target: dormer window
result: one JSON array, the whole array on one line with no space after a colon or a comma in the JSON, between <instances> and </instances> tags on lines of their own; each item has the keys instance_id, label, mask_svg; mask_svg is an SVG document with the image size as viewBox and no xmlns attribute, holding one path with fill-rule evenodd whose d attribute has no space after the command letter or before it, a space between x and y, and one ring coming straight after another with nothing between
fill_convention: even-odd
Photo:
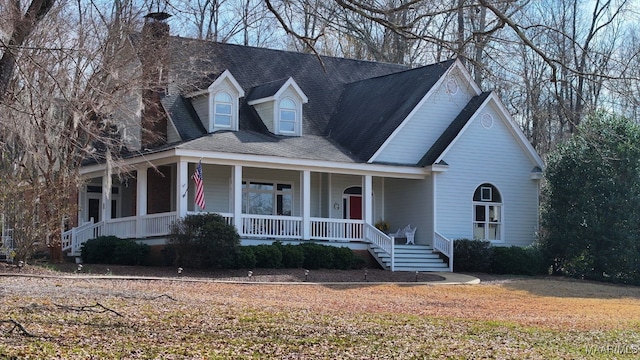
<instances>
[{"instance_id":1,"label":"dormer window","mask_svg":"<svg viewBox=\"0 0 640 360\"><path fill-rule=\"evenodd\" d=\"M240 98L244 97L244 91L229 71L225 70L206 90L196 92L187 96L192 99L192 104L204 127L210 132L214 132L220 130L231 130L235 131L239 129L239 108Z\"/></svg>"},{"instance_id":2,"label":"dormer window","mask_svg":"<svg viewBox=\"0 0 640 360\"><path fill-rule=\"evenodd\" d=\"M223 91L216 94L214 98L214 112L213 116L214 124L214 128L230 127L232 122L233 113L232 112L232 97L228 93Z\"/></svg>"},{"instance_id":3,"label":"dormer window","mask_svg":"<svg viewBox=\"0 0 640 360\"><path fill-rule=\"evenodd\" d=\"M254 87L247 96L247 104L254 107L254 108L269 131L275 134L290 136L302 136L303 120L303 104L307 103L308 99L302 90L292 78L287 78L274 81Z\"/></svg>"},{"instance_id":4,"label":"dormer window","mask_svg":"<svg viewBox=\"0 0 640 360\"><path fill-rule=\"evenodd\" d=\"M280 102L279 113L279 129L281 133L295 133L295 126L297 122L297 108L296 104L293 100L289 98L285 98Z\"/></svg>"}]
</instances>

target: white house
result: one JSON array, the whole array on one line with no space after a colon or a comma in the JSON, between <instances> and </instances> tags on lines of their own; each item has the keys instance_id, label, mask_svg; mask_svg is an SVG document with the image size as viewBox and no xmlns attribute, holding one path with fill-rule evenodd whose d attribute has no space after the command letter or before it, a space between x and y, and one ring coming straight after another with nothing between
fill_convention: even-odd
<instances>
[{"instance_id":1,"label":"white house","mask_svg":"<svg viewBox=\"0 0 640 360\"><path fill-rule=\"evenodd\" d=\"M162 243L172 221L196 211L218 212L237 228L244 244L274 241L318 241L370 251L384 267L394 270L452 270L454 238L486 239L497 245L527 245L534 241L538 225L539 184L543 163L494 92L482 92L459 59L411 69L398 65L256 48L168 36L168 25L152 15L145 26L156 29L151 33L163 38L165 55L151 56L162 83L157 97L162 105L162 119L152 126L160 141L145 141L145 114L123 120L123 134L130 149L123 162L136 169L128 179L120 182L100 163L86 164L79 172L88 180L79 195L79 226L63 234L63 250L78 256L81 244L98 234L145 240L151 244ZM202 164L206 207L203 211L195 206L192 176L198 163ZM130 37L131 51L138 51L149 41L144 34ZM407 240L401 230L409 225L417 229L413 235L415 245L403 245ZM373 226L382 220L391 225L387 234ZM143 72L149 67L142 56L137 66ZM143 93L131 98L143 99Z\"/></svg>"}]
</instances>

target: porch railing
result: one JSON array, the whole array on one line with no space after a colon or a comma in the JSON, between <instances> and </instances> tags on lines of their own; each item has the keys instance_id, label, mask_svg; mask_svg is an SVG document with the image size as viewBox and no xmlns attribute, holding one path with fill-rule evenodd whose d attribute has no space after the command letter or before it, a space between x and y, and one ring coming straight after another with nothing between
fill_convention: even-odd
<instances>
[{"instance_id":1,"label":"porch railing","mask_svg":"<svg viewBox=\"0 0 640 360\"><path fill-rule=\"evenodd\" d=\"M446 256L449 260L449 267L450 271L453 271L453 255L454 251L453 246L453 241L447 238L441 234L436 231L434 234L434 249L439 252Z\"/></svg>"},{"instance_id":2,"label":"porch railing","mask_svg":"<svg viewBox=\"0 0 640 360\"><path fill-rule=\"evenodd\" d=\"M395 270L394 251L394 244L395 240L393 236L390 236L384 233L371 224L365 224L365 240L370 243L375 245L390 255L391 263L390 267L391 272Z\"/></svg>"},{"instance_id":3,"label":"porch railing","mask_svg":"<svg viewBox=\"0 0 640 360\"><path fill-rule=\"evenodd\" d=\"M324 240L351 241L364 240L363 232L364 220L362 220L319 218L310 218L310 235L311 239Z\"/></svg>"},{"instance_id":4,"label":"porch railing","mask_svg":"<svg viewBox=\"0 0 640 360\"><path fill-rule=\"evenodd\" d=\"M177 219L177 215L174 211L169 213L151 214L138 217L131 217L111 219L95 223L92 220L72 229L62 233L62 251L69 251L71 256L77 256L81 254L82 245L87 241L103 235L111 235L126 239L168 235L170 231L171 224Z\"/></svg>"},{"instance_id":5,"label":"porch railing","mask_svg":"<svg viewBox=\"0 0 640 360\"><path fill-rule=\"evenodd\" d=\"M252 237L256 237L276 239L300 239L302 236L302 217L261 215L249 214L241 214L241 228L239 232L241 236Z\"/></svg>"}]
</instances>

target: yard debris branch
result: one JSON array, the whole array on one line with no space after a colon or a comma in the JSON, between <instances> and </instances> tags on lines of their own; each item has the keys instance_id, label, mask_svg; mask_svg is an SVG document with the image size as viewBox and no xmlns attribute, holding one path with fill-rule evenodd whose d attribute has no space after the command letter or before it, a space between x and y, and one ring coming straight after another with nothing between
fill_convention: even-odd
<instances>
[{"instance_id":1,"label":"yard debris branch","mask_svg":"<svg viewBox=\"0 0 640 360\"><path fill-rule=\"evenodd\" d=\"M6 320L0 320L0 323L6 323L13 324L13 327L9 330L6 332L9 334L13 333L14 330L18 329L21 333L23 335L29 337L35 337L37 336L33 334L26 330L24 326L15 320L13 319L10 319Z\"/></svg>"},{"instance_id":2,"label":"yard debris branch","mask_svg":"<svg viewBox=\"0 0 640 360\"><path fill-rule=\"evenodd\" d=\"M122 314L99 303L94 304L96 305L73 306L64 305L56 304L57 307L68 310L77 311L85 311L90 312L101 313L110 312L120 317L124 317Z\"/></svg>"}]
</instances>

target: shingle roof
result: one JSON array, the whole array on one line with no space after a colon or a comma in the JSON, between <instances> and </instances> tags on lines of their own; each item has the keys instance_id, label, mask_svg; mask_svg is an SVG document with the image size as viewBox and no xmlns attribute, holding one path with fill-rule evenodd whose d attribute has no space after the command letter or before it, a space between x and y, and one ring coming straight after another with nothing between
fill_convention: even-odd
<instances>
[{"instance_id":1,"label":"shingle roof","mask_svg":"<svg viewBox=\"0 0 640 360\"><path fill-rule=\"evenodd\" d=\"M364 162L368 160L455 61L451 60L411 70L402 65L329 57L320 57L310 54L251 47L178 37L170 37L168 42L170 58L169 71L170 88L177 89L184 94L205 90L219 75L228 69L247 95L240 100L239 131L206 134L189 100L171 93L163 102L185 143L178 147L191 149L353 162ZM303 137L276 136L270 133L249 101L273 95L291 76L309 100L303 107ZM140 40L140 36L132 36L134 47Z\"/></svg>"},{"instance_id":2,"label":"shingle roof","mask_svg":"<svg viewBox=\"0 0 640 360\"><path fill-rule=\"evenodd\" d=\"M418 163L419 166L425 166L432 165L443 152L456 137L479 108L491 93L492 92L484 92L479 95L472 98L454 120L436 141L423 157Z\"/></svg>"},{"instance_id":3,"label":"shingle roof","mask_svg":"<svg viewBox=\"0 0 640 360\"><path fill-rule=\"evenodd\" d=\"M170 95L162 98L162 103L165 109L172 120L178 132L182 139L192 139L206 134L206 130L198 119L194 109L181 95Z\"/></svg>"},{"instance_id":4,"label":"shingle roof","mask_svg":"<svg viewBox=\"0 0 640 360\"><path fill-rule=\"evenodd\" d=\"M385 76L378 77L357 82L347 85L334 115L331 119L328 129L328 136L352 151L356 156L364 160L368 160L417 105L430 89L453 64L455 59L439 63Z\"/></svg>"},{"instance_id":5,"label":"shingle roof","mask_svg":"<svg viewBox=\"0 0 640 360\"><path fill-rule=\"evenodd\" d=\"M225 131L213 133L176 146L180 149L244 154L261 155L303 159L319 160L356 163L357 160L349 156L346 150L322 136L310 135L303 137L277 136L272 134L250 131Z\"/></svg>"},{"instance_id":6,"label":"shingle roof","mask_svg":"<svg viewBox=\"0 0 640 360\"><path fill-rule=\"evenodd\" d=\"M250 89L263 86L272 82L292 77L309 99L303 110L303 134L323 135L345 84L395 72L406 70L406 66L401 65L330 57L318 57L313 54L292 52L228 44L170 36L169 46L170 50L170 82L184 92L192 92L206 89L224 70L229 70L233 76L248 95ZM240 127L244 128L242 122L256 120L241 117Z\"/></svg>"},{"instance_id":7,"label":"shingle roof","mask_svg":"<svg viewBox=\"0 0 640 360\"><path fill-rule=\"evenodd\" d=\"M247 95L245 101L249 102L253 100L261 99L275 95L280 88L285 84L288 78L284 78L286 79L281 79L273 81L269 83L257 86L251 89Z\"/></svg>"}]
</instances>

